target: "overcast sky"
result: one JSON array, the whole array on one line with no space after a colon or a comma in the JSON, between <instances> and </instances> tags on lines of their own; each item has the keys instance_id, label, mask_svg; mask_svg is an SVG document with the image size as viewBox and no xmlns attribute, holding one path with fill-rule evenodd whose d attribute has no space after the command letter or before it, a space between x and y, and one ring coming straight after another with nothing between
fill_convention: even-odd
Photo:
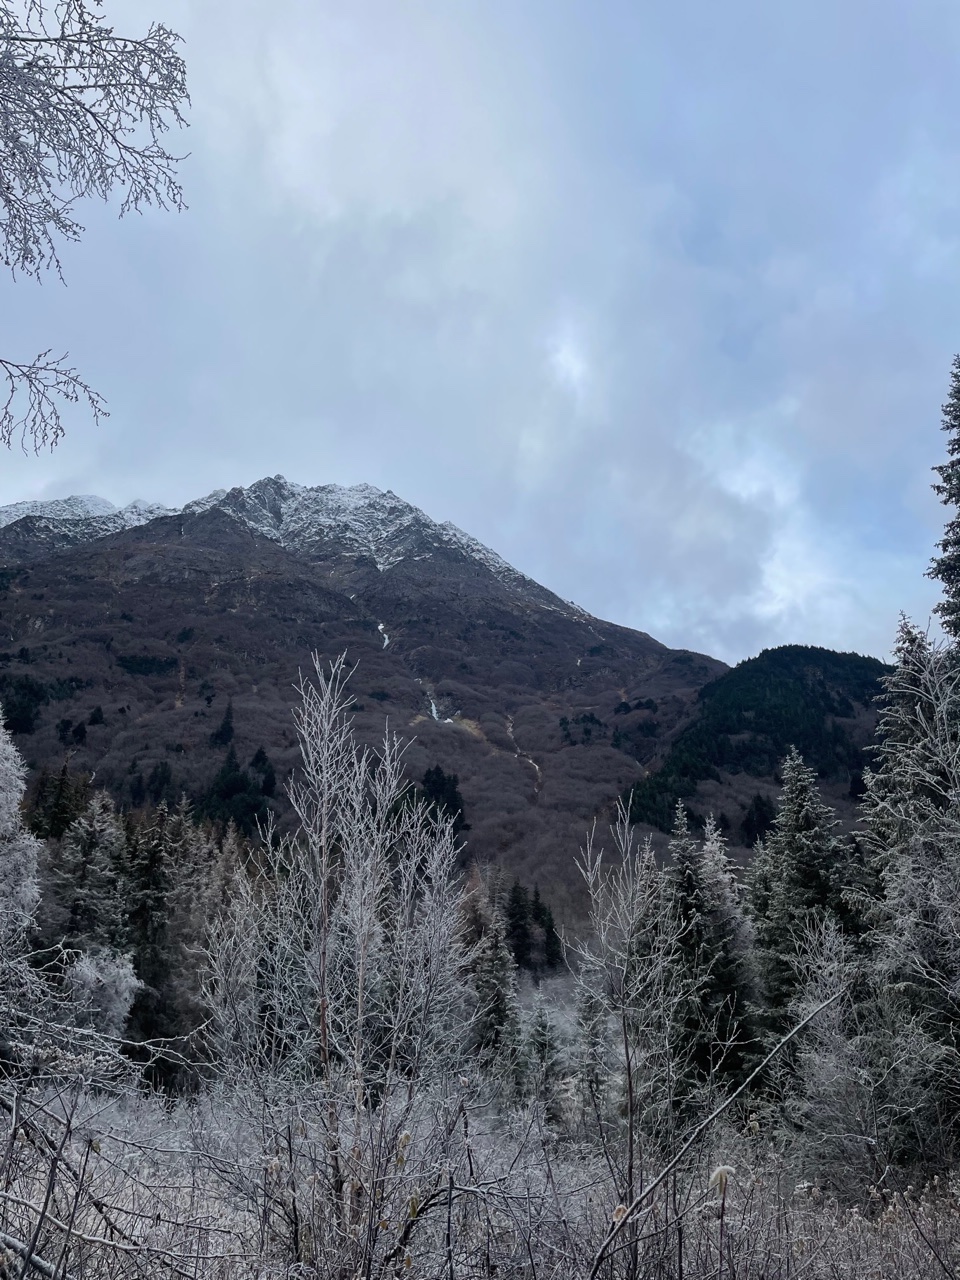
<instances>
[{"instance_id":1,"label":"overcast sky","mask_svg":"<svg viewBox=\"0 0 960 1280\"><path fill-rule=\"evenodd\" d=\"M938 423L960 330L960 9L948 0L725 0L229 0L106 0L108 18L139 35L145 10L182 33L193 99L182 170L189 211L124 219L89 205L83 242L64 253L67 282L0 284L0 348L10 359L63 349L107 398L112 416L97 429L79 416L53 455L0 454L0 502L83 493L177 503L277 472L303 484L371 482L463 527L536 579L600 616L733 661L776 643L801 642L886 655L900 608L925 623L938 592L923 576L945 514L928 486L945 444Z\"/></svg>"}]
</instances>

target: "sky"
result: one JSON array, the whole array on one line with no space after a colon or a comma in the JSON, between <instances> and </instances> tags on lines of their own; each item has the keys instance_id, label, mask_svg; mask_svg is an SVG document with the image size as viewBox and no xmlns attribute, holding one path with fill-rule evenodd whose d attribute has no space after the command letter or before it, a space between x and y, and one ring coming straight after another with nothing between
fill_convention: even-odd
<instances>
[{"instance_id":1,"label":"sky","mask_svg":"<svg viewBox=\"0 0 960 1280\"><path fill-rule=\"evenodd\" d=\"M945 452L939 417L960 335L960 12L949 0L793 0L670 0L290 0L106 0L105 13L117 30L141 34L146 12L181 33L191 89L190 128L173 139L189 209L116 218L116 208L91 203L78 212L86 234L62 253L66 282L0 281L0 352L21 360L49 347L65 352L108 402L111 416L97 427L80 412L67 415L67 437L51 454L0 453L0 503L78 493L175 503L277 473L301 484L375 484L470 532L541 583L604 618L733 662L774 644L805 643L886 656L902 609L925 625L939 591L924 575L946 516L929 483Z\"/></svg>"}]
</instances>

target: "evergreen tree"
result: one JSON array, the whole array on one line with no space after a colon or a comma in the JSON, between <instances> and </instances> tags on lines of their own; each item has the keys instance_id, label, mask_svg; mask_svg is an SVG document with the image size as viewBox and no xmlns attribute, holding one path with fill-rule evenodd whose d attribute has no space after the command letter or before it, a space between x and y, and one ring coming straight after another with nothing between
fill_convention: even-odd
<instances>
[{"instance_id":1,"label":"evergreen tree","mask_svg":"<svg viewBox=\"0 0 960 1280\"><path fill-rule=\"evenodd\" d=\"M773 822L776 811L771 801L764 795L756 793L750 803L742 821L740 830L744 844L752 848L758 841L763 840Z\"/></svg>"},{"instance_id":2,"label":"evergreen tree","mask_svg":"<svg viewBox=\"0 0 960 1280\"><path fill-rule=\"evenodd\" d=\"M234 737L234 718L232 702L228 702L221 724L210 735L210 745L217 747L224 747L229 745Z\"/></svg>"},{"instance_id":3,"label":"evergreen tree","mask_svg":"<svg viewBox=\"0 0 960 1280\"><path fill-rule=\"evenodd\" d=\"M902 847L919 826L948 805L952 783L937 734L938 721L946 728L941 695L952 682L949 673L951 659L950 650L937 651L928 636L902 614L893 650L894 668L883 680L872 767L864 775L865 792L862 802L866 843L872 851L876 872L882 875L893 851Z\"/></svg>"},{"instance_id":4,"label":"evergreen tree","mask_svg":"<svg viewBox=\"0 0 960 1280\"><path fill-rule=\"evenodd\" d=\"M710 815L707 820L699 856L699 869L707 949L710 956L707 996L709 1009L718 1029L723 1052L717 1059L723 1070L738 1074L744 1069L746 1053L754 1035L751 1010L756 994L756 983L753 930L742 903L741 889L727 853L726 839Z\"/></svg>"},{"instance_id":5,"label":"evergreen tree","mask_svg":"<svg viewBox=\"0 0 960 1280\"><path fill-rule=\"evenodd\" d=\"M63 935L70 945L82 947L99 946L118 948L125 944L125 930L123 891L120 876L125 861L126 843L123 827L116 815L113 802L105 792L99 791L92 796L86 811L69 826L60 845L56 876L67 915Z\"/></svg>"},{"instance_id":6,"label":"evergreen tree","mask_svg":"<svg viewBox=\"0 0 960 1280\"><path fill-rule=\"evenodd\" d=\"M818 916L833 910L839 902L837 876L840 853L834 812L822 801L813 770L806 765L797 749L793 747L781 766L783 784L777 814L767 840L758 846L750 881L749 904L755 930L759 974L772 1026L781 1026L796 983L793 959L798 933Z\"/></svg>"},{"instance_id":7,"label":"evergreen tree","mask_svg":"<svg viewBox=\"0 0 960 1280\"><path fill-rule=\"evenodd\" d=\"M459 780L456 774L447 775L439 764L425 772L422 784L422 793L428 804L443 816L454 818L454 835L470 829L464 818L464 802L458 786Z\"/></svg>"},{"instance_id":8,"label":"evergreen tree","mask_svg":"<svg viewBox=\"0 0 960 1280\"><path fill-rule=\"evenodd\" d=\"M563 948L560 936L556 928L552 911L541 899L538 887L535 886L530 906L530 919L542 932L542 961L544 969L555 970L563 963Z\"/></svg>"},{"instance_id":9,"label":"evergreen tree","mask_svg":"<svg viewBox=\"0 0 960 1280\"><path fill-rule=\"evenodd\" d=\"M530 968L532 963L532 950L530 898L528 890L517 879L509 892L505 908L506 938L512 952L515 963L520 968Z\"/></svg>"},{"instance_id":10,"label":"evergreen tree","mask_svg":"<svg viewBox=\"0 0 960 1280\"><path fill-rule=\"evenodd\" d=\"M24 829L21 813L21 805L25 790L25 765L8 732L0 724L0 950L12 947L26 936L39 896L37 869L39 842Z\"/></svg>"},{"instance_id":11,"label":"evergreen tree","mask_svg":"<svg viewBox=\"0 0 960 1280\"><path fill-rule=\"evenodd\" d=\"M698 1075L705 1079L719 1072L739 1073L743 1070L745 1046L749 1043L748 1008L752 992L751 932L740 904L737 885L727 856L725 840L711 814L706 821L702 846L689 832L685 807L681 801L676 808L673 838L669 845L673 861L672 877L675 915L681 927L678 942L678 958L681 971L680 989L687 993L685 1014L689 1061Z\"/></svg>"},{"instance_id":12,"label":"evergreen tree","mask_svg":"<svg viewBox=\"0 0 960 1280\"><path fill-rule=\"evenodd\" d=\"M170 818L166 804L162 802L149 817L129 830L126 873L128 914L127 919L128 934L136 975L144 985L138 994L132 1014L134 1038L150 1039L175 1034L165 998L171 970L169 940L169 899L175 874L166 833Z\"/></svg>"},{"instance_id":13,"label":"evergreen tree","mask_svg":"<svg viewBox=\"0 0 960 1280\"><path fill-rule=\"evenodd\" d=\"M947 461L933 468L941 479L932 486L945 506L955 509L945 526L943 537L938 544L941 554L933 559L926 575L941 582L945 598L935 606L945 632L953 638L960 638L960 510L960 443L960 355L956 355L952 364L948 398L942 409L942 429L948 433Z\"/></svg>"},{"instance_id":14,"label":"evergreen tree","mask_svg":"<svg viewBox=\"0 0 960 1280\"><path fill-rule=\"evenodd\" d=\"M542 989L537 989L526 1037L529 1053L529 1061L532 1090L544 1106L546 1119L551 1123L558 1123L562 1117L562 1102L566 1076L562 1037L553 1010L544 998Z\"/></svg>"},{"instance_id":15,"label":"evergreen tree","mask_svg":"<svg viewBox=\"0 0 960 1280\"><path fill-rule=\"evenodd\" d=\"M198 808L202 816L215 823L226 825L232 822L246 835L251 835L266 823L270 811L266 801L264 790L240 765L235 749L231 746L223 765L214 778L209 788L199 801Z\"/></svg>"},{"instance_id":16,"label":"evergreen tree","mask_svg":"<svg viewBox=\"0 0 960 1280\"><path fill-rule=\"evenodd\" d=\"M46 769L41 772L33 797L29 819L29 825L34 834L42 838L60 839L71 824L86 810L90 796L90 777L85 774L74 774L69 767L69 760L65 760L57 774L52 776Z\"/></svg>"},{"instance_id":17,"label":"evergreen tree","mask_svg":"<svg viewBox=\"0 0 960 1280\"><path fill-rule=\"evenodd\" d=\"M131 1039L183 1038L202 1021L198 958L221 885L217 883L218 851L208 831L196 825L189 803L183 798L172 813L164 802L129 829L126 875L129 944L137 977L142 983L131 1014ZM153 1073L158 1080L167 1080L171 1069L162 1065Z\"/></svg>"},{"instance_id":18,"label":"evergreen tree","mask_svg":"<svg viewBox=\"0 0 960 1280\"><path fill-rule=\"evenodd\" d=\"M274 767L262 745L261 745L251 760L249 768L261 775L261 790L264 796L271 797L275 794L276 786L276 775Z\"/></svg>"},{"instance_id":19,"label":"evergreen tree","mask_svg":"<svg viewBox=\"0 0 960 1280\"><path fill-rule=\"evenodd\" d=\"M499 909L493 907L473 960L472 975L477 1001L477 1010L474 1025L474 1044L482 1066L507 1081L513 1093L522 1087L524 1067L521 1045L521 1023L517 968L507 938L505 920Z\"/></svg>"},{"instance_id":20,"label":"evergreen tree","mask_svg":"<svg viewBox=\"0 0 960 1280\"><path fill-rule=\"evenodd\" d=\"M891 1107L893 1143L908 1158L943 1162L949 1158L949 1143L960 1135L960 925L960 665L955 644L937 645L903 618L896 643L897 664L884 683L875 771L867 772L863 806L864 840L870 855L873 930L870 936L875 986L885 994L888 1032L880 1047L900 1041L911 1044L912 1069L909 1087L901 1085L900 1105Z\"/></svg>"}]
</instances>

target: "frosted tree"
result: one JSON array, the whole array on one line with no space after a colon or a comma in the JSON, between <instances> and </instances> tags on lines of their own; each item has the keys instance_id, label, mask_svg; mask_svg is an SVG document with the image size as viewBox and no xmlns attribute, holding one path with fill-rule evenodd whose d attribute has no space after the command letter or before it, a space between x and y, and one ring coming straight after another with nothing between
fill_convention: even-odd
<instances>
[{"instance_id":1,"label":"frosted tree","mask_svg":"<svg viewBox=\"0 0 960 1280\"><path fill-rule=\"evenodd\" d=\"M80 947L101 946L113 948L122 947L126 940L124 889L120 879L126 856L126 836L108 793L95 792L85 812L69 826L60 844L56 869L61 898L67 914L64 926L64 938L70 945Z\"/></svg>"},{"instance_id":2,"label":"frosted tree","mask_svg":"<svg viewBox=\"0 0 960 1280\"><path fill-rule=\"evenodd\" d=\"M946 462L934 468L940 480L932 486L944 505L954 510L946 524L943 537L938 545L941 554L933 559L927 575L940 581L944 591L944 599L935 607L945 632L954 639L960 638L960 408L960 407L960 355L953 357L948 398L942 409L942 429L948 434Z\"/></svg>"},{"instance_id":3,"label":"frosted tree","mask_svg":"<svg viewBox=\"0 0 960 1280\"><path fill-rule=\"evenodd\" d=\"M4 725L0 706L0 1035L8 1039L13 1036L21 1014L36 1003L39 992L38 982L27 963L28 937L39 895L37 870L39 843L24 827L20 808L25 790L25 766Z\"/></svg>"},{"instance_id":4,"label":"frosted tree","mask_svg":"<svg viewBox=\"0 0 960 1280\"><path fill-rule=\"evenodd\" d=\"M326 669L317 657L312 680L302 680L296 720L304 763L288 792L300 825L290 837L271 831L236 875L208 942L206 988L212 1043L233 1106L258 1124L264 1149L282 1170L272 1229L285 1232L290 1255L331 1275L388 1274L401 1270L409 1241L452 1213L455 1180L470 1177L464 1090L476 1090L467 1053L472 1031L463 888L457 876L458 846L452 821L407 798L400 745L389 735L377 754L359 747L353 738L343 659ZM259 1183L250 1183L251 1204L263 1198ZM309 1241L298 1224L311 1222Z\"/></svg>"},{"instance_id":5,"label":"frosted tree","mask_svg":"<svg viewBox=\"0 0 960 1280\"><path fill-rule=\"evenodd\" d=\"M119 193L121 214L148 206L182 208L182 193L176 178L176 159L163 145L163 134L172 126L185 124L181 111L187 101L184 65L176 49L180 38L163 24L153 23L141 37L123 37L114 30L96 5L80 0L0 0L0 98L4 105L0 138L0 236L4 262L13 275L39 277L49 268L62 275L57 243L78 241L83 229L76 217L77 202L90 197L106 200ZM0 400L0 443L9 446L16 435L36 449L57 443L63 432L59 403L83 401L97 419L105 413L104 402L73 367L47 349L29 361L0 357L0 375L6 383L6 401Z\"/></svg>"},{"instance_id":6,"label":"frosted tree","mask_svg":"<svg viewBox=\"0 0 960 1280\"><path fill-rule=\"evenodd\" d=\"M796 985L790 1008L793 1021L799 1024L814 1008L823 1010L807 1027L796 1048L786 1111L796 1126L798 1144L807 1164L803 1174L829 1186L843 1197L858 1193L866 1181L879 1179L890 1152L883 1133L893 1084L915 1047L909 1039L899 1043L883 1034L882 992L869 982L869 971L850 938L844 936L834 919L829 916L813 920L802 929L797 950Z\"/></svg>"},{"instance_id":7,"label":"frosted tree","mask_svg":"<svg viewBox=\"0 0 960 1280\"><path fill-rule=\"evenodd\" d=\"M623 1203L630 1203L645 1174L648 1144L664 1150L675 1135L682 1080L689 1075L689 1008L696 989L683 962L681 947L685 928L678 916L671 884L658 867L650 840L638 844L623 805L612 829L614 856L607 860L590 835L581 862L589 903L589 933L585 941L572 949L578 960L576 974L580 1053L579 1073L585 1134L599 1147L614 1174L615 1193Z\"/></svg>"},{"instance_id":8,"label":"frosted tree","mask_svg":"<svg viewBox=\"0 0 960 1280\"><path fill-rule=\"evenodd\" d=\"M304 770L289 792L301 826L291 839L271 833L254 859L239 869L228 891L229 904L208 950L209 998L217 1022L222 1053L299 1076L331 1073L348 1061L362 1074L382 1071L385 1062L425 1070L428 1063L458 1060L467 1034L463 896L454 879L457 855L450 822L432 815L422 804L402 802L407 792L398 742L389 738L377 758L356 746L350 721L346 666L339 660L329 674L317 663L314 683L303 681L297 720Z\"/></svg>"},{"instance_id":9,"label":"frosted tree","mask_svg":"<svg viewBox=\"0 0 960 1280\"><path fill-rule=\"evenodd\" d=\"M104 1036L115 1038L123 1037L135 998L142 984L136 976L130 958L107 948L96 947L70 956L63 972L63 988L69 999L71 1020L78 1026L91 1029Z\"/></svg>"},{"instance_id":10,"label":"frosted tree","mask_svg":"<svg viewBox=\"0 0 960 1280\"><path fill-rule=\"evenodd\" d=\"M783 782L777 814L766 840L759 844L752 868L749 891L749 907L754 926L759 976L770 1019L775 1026L782 1025L796 981L794 960L801 931L816 919L831 911L838 900L837 869L841 857L834 812L822 801L813 771L794 747L780 766Z\"/></svg>"},{"instance_id":11,"label":"frosted tree","mask_svg":"<svg viewBox=\"0 0 960 1280\"><path fill-rule=\"evenodd\" d=\"M690 994L687 1016L692 1066L702 1078L743 1072L745 1050L751 1039L749 1008L754 996L752 931L741 906L739 888L727 855L725 841L711 814L707 819L702 844L689 833L686 811L682 801L677 806L673 836L669 847L673 862L672 880L676 914L681 927L679 950Z\"/></svg>"},{"instance_id":12,"label":"frosted tree","mask_svg":"<svg viewBox=\"0 0 960 1280\"><path fill-rule=\"evenodd\" d=\"M913 1103L898 1115L899 1146L915 1149L921 1127L929 1135L956 1133L960 1030L960 668L953 645L935 643L903 619L896 646L897 663L884 683L875 770L867 773L863 806L865 841L872 854L878 885L872 940L878 982L893 1004L894 1033L913 1045L916 1070L910 1072ZM922 1127L914 1122L920 1111L926 1116Z\"/></svg>"},{"instance_id":13,"label":"frosted tree","mask_svg":"<svg viewBox=\"0 0 960 1280\"><path fill-rule=\"evenodd\" d=\"M473 1040L482 1068L508 1085L510 1093L522 1090L525 1073L525 1056L521 1033L521 1018L518 983L518 970L512 949L508 941L506 920L498 905L494 905L476 950L471 967L476 996L476 1012L473 1025Z\"/></svg>"},{"instance_id":14,"label":"frosted tree","mask_svg":"<svg viewBox=\"0 0 960 1280\"><path fill-rule=\"evenodd\" d=\"M127 942L125 884L121 878L126 858L126 836L111 799L105 792L95 792L85 812L68 827L60 844L57 859L56 878L66 912L63 939L66 948L62 980L75 1023L114 1038L122 1035L140 985L130 958L122 949Z\"/></svg>"},{"instance_id":15,"label":"frosted tree","mask_svg":"<svg viewBox=\"0 0 960 1280\"><path fill-rule=\"evenodd\" d=\"M543 989L538 987L526 1029L526 1037L528 1048L528 1068L533 1092L543 1103L547 1120L553 1122L559 1121L563 1113L564 1098L571 1078L568 1048L555 1010L544 996Z\"/></svg>"}]
</instances>

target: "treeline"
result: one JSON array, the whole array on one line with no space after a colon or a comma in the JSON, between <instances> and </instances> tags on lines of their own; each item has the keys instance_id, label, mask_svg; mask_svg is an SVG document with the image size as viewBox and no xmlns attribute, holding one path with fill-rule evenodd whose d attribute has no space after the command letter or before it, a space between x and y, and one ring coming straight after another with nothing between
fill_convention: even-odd
<instances>
[{"instance_id":1,"label":"treeline","mask_svg":"<svg viewBox=\"0 0 960 1280\"><path fill-rule=\"evenodd\" d=\"M161 1040L182 1045L176 1055L154 1060L150 1078L182 1088L188 1041L204 1021L199 962L210 923L229 896L231 883L258 863L260 840L250 840L237 822L237 805L196 807L184 796L173 806L164 799L126 812L118 811L111 797L65 763L56 776L42 772L27 795L23 813L26 828L44 841L38 861L39 901L30 936L39 965L57 948L103 958L109 955L129 965L135 993L125 1021L110 1023L131 1045ZM537 977L556 972L563 963L562 948L551 910L536 887L532 891L518 881L508 888L498 868L481 873L474 868L464 931L472 946L481 950L491 945L512 975L523 971ZM436 766L427 771L422 787L402 787L398 809L422 808L429 820L448 825L455 838L465 827L457 778ZM223 786L240 769L232 749L208 796L250 797L247 785ZM250 763L262 779L271 767L262 747ZM259 807L252 817L268 831L271 812Z\"/></svg>"}]
</instances>

